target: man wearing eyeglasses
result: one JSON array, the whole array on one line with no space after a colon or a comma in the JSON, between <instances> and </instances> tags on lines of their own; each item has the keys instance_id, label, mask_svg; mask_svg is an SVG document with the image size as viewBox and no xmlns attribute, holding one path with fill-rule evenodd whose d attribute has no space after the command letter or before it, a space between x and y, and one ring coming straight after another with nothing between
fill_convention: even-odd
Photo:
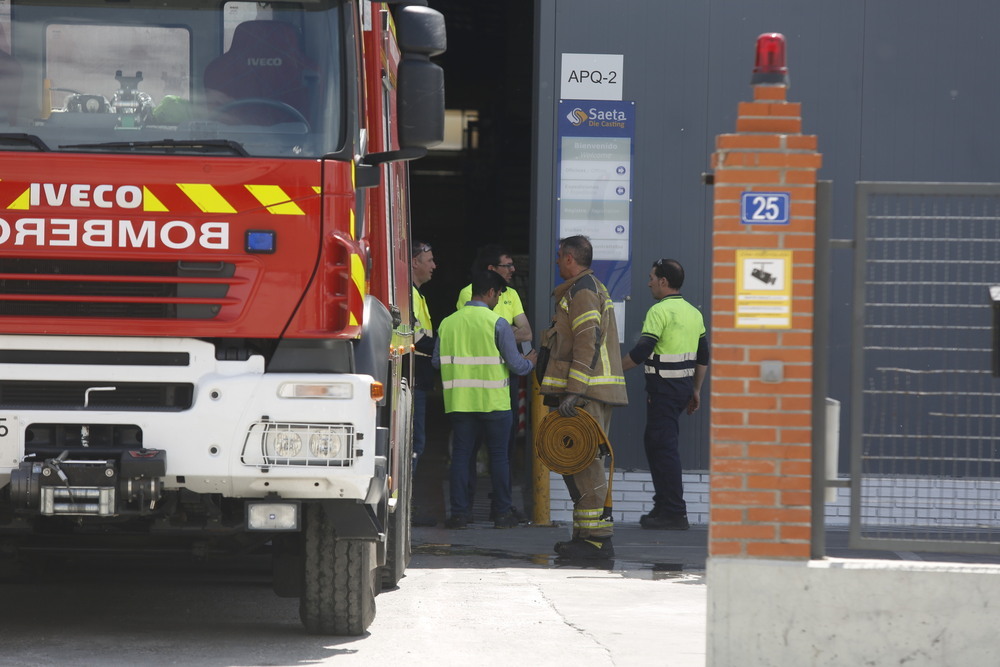
<instances>
[{"instance_id":1,"label":"man wearing eyeglasses","mask_svg":"<svg viewBox=\"0 0 1000 667\"><path fill-rule=\"evenodd\" d=\"M494 312L501 316L511 325L515 340L519 344L532 341L533 334L519 295L515 289L509 288L501 295ZM510 287L516 268L508 250L496 243L481 247L478 251L472 267L473 271L491 270L501 275ZM471 284L461 290L455 308L460 310L471 298L472 288ZM525 346L521 346L523 352Z\"/></svg>"},{"instance_id":2,"label":"man wearing eyeglasses","mask_svg":"<svg viewBox=\"0 0 1000 667\"><path fill-rule=\"evenodd\" d=\"M508 287L499 297L494 312L506 321L511 327L515 341L522 353L530 352L533 333L523 307L519 294L511 285L516 268L509 250L498 244L489 244L479 248L472 265L472 271L492 271L503 277ZM512 419L509 451L512 452L518 425L520 379L511 375L511 405ZM479 447L477 442L470 461L471 468L469 477L470 495L474 498L477 484L477 473L476 464ZM456 306L457 310L463 308L471 298L472 286L468 285L460 293ZM491 506L491 514L495 518L497 511L495 501ZM513 512L521 520L525 519L518 509L514 507Z\"/></svg>"},{"instance_id":3,"label":"man wearing eyeglasses","mask_svg":"<svg viewBox=\"0 0 1000 667\"><path fill-rule=\"evenodd\" d=\"M654 487L653 510L639 519L642 528L662 530L685 530L689 528L683 492L681 460L679 450L679 416L685 411L690 415L700 407L700 392L710 358L702 313L681 296L680 289L684 281L684 269L675 259L661 259L655 262L649 273L649 289L656 302L647 313L638 344L621 359L624 371L644 364L647 398L647 419L644 435L644 444Z\"/></svg>"}]
</instances>

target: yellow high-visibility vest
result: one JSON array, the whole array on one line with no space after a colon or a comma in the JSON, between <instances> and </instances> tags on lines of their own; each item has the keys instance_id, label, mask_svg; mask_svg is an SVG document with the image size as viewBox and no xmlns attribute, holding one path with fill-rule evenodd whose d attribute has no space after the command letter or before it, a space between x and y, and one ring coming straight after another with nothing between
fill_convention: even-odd
<instances>
[{"instance_id":1,"label":"yellow high-visibility vest","mask_svg":"<svg viewBox=\"0 0 1000 667\"><path fill-rule=\"evenodd\" d=\"M446 412L489 412L510 410L509 373L496 345L495 328L500 316L485 307L474 306L463 308L443 320L438 328L440 364Z\"/></svg>"}]
</instances>

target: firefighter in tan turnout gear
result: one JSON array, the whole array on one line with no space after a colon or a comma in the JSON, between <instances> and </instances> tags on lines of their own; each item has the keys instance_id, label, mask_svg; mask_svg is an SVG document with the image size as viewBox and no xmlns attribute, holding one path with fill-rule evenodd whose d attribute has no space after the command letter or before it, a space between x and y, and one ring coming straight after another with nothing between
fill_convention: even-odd
<instances>
[{"instance_id":1,"label":"firefighter in tan turnout gear","mask_svg":"<svg viewBox=\"0 0 1000 667\"><path fill-rule=\"evenodd\" d=\"M613 406L627 404L627 393L621 365L618 334L612 303L606 288L590 269L593 256L592 245L584 235L561 239L556 260L560 277L565 281L554 289L555 309L552 324L543 335L542 345L551 351L541 382L541 393L546 396L546 404L557 408L564 417L574 417L578 408L590 413L605 432L609 431ZM555 544L556 554L566 558L610 558L614 556L612 543L613 525L611 516L603 510L608 482L602 457L596 458L585 471L564 478L574 504L573 540Z\"/></svg>"}]
</instances>

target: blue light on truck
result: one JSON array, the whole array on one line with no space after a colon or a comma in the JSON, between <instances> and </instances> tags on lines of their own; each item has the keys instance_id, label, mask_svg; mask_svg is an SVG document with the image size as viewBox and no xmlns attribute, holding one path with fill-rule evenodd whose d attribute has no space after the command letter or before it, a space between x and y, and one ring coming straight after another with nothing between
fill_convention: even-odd
<instances>
[{"instance_id":1,"label":"blue light on truck","mask_svg":"<svg viewBox=\"0 0 1000 667\"><path fill-rule=\"evenodd\" d=\"M246 232L246 252L250 253L265 254L270 254L276 252L276 235L274 231L250 230Z\"/></svg>"}]
</instances>

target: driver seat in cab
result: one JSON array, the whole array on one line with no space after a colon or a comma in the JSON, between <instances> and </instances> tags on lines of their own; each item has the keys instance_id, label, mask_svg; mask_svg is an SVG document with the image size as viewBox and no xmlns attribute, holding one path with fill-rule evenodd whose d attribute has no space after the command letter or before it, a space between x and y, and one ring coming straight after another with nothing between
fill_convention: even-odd
<instances>
[{"instance_id":1,"label":"driver seat in cab","mask_svg":"<svg viewBox=\"0 0 1000 667\"><path fill-rule=\"evenodd\" d=\"M309 113L316 68L303 51L299 31L288 23L277 21L250 21L239 24L235 29L230 49L210 63L203 74L209 108L224 122L231 124L271 125L280 123L309 121Z\"/></svg>"}]
</instances>

